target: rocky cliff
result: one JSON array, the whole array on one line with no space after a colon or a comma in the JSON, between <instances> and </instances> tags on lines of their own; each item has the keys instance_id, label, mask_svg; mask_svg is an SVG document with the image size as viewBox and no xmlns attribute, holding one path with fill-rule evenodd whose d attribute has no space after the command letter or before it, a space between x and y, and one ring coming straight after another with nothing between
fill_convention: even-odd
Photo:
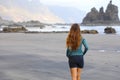
<instances>
[{"instance_id":1,"label":"rocky cliff","mask_svg":"<svg viewBox=\"0 0 120 80\"><path fill-rule=\"evenodd\" d=\"M109 4L108 4L106 9L104 13L104 9L102 6L99 10L99 11L95 8L96 7L92 8L90 12L88 13L87 14L84 18L82 22L83 25L120 25L120 21L118 15L118 7L116 5L112 4L112 2L111 0Z\"/></svg>"}]
</instances>

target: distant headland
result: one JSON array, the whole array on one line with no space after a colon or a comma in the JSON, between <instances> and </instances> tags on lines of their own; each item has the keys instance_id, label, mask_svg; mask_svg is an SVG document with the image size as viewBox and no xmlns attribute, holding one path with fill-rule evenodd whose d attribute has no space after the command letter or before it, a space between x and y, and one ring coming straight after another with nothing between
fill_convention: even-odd
<instances>
[{"instance_id":1,"label":"distant headland","mask_svg":"<svg viewBox=\"0 0 120 80\"><path fill-rule=\"evenodd\" d=\"M108 3L108 4L106 9L104 13L104 9L102 6L99 10L99 11L94 7L92 8L90 12L89 11L85 17L84 17L82 22L81 25L91 26L100 25L110 25L111 26L120 25L120 21L118 15L118 7L116 5L112 4L112 0Z\"/></svg>"}]
</instances>

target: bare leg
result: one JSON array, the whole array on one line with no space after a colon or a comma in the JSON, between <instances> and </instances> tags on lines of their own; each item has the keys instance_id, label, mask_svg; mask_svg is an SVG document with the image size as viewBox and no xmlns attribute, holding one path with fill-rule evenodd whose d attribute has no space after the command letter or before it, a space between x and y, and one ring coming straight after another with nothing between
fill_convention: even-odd
<instances>
[{"instance_id":1,"label":"bare leg","mask_svg":"<svg viewBox=\"0 0 120 80\"><path fill-rule=\"evenodd\" d=\"M82 69L81 68L77 68L77 80L81 80L81 73Z\"/></svg>"},{"instance_id":2,"label":"bare leg","mask_svg":"<svg viewBox=\"0 0 120 80\"><path fill-rule=\"evenodd\" d=\"M70 68L71 74L71 76L72 80L77 80L77 68Z\"/></svg>"}]
</instances>

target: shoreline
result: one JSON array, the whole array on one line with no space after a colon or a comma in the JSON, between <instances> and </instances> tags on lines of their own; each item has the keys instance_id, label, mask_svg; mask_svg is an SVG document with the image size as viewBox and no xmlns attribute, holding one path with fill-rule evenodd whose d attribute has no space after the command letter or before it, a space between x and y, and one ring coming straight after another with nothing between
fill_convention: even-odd
<instances>
[{"instance_id":1,"label":"shoreline","mask_svg":"<svg viewBox=\"0 0 120 80\"><path fill-rule=\"evenodd\" d=\"M39 34L43 33L47 34L52 33L54 34L55 32L55 34L60 33L60 34L69 33L69 31L57 31L47 32L43 32L33 31L29 31L27 32L0 32L0 34L8 34L9 33L10 34L15 33L15 34L19 33L28 34ZM95 33L80 33L84 35L84 34L88 35L86 34L91 35L118 35L119 37L120 34L116 33L99 33L93 34Z\"/></svg>"}]
</instances>

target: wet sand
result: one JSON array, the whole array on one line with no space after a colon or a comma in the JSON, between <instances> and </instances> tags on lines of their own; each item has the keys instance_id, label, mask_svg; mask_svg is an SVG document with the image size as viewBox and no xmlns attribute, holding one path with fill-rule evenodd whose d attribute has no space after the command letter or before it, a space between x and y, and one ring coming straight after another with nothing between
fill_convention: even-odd
<instances>
[{"instance_id":1,"label":"wet sand","mask_svg":"<svg viewBox=\"0 0 120 80\"><path fill-rule=\"evenodd\" d=\"M70 76L69 69L65 52L65 39L67 35L67 33L36 33L30 34L32 33L0 33L0 80L70 80ZM97 35L87 34L82 35L87 39L89 47L89 51L88 52L85 56L85 65L82 74L82 80L119 80L120 78L119 73L120 75L120 35L103 35L95 34Z\"/></svg>"}]
</instances>

